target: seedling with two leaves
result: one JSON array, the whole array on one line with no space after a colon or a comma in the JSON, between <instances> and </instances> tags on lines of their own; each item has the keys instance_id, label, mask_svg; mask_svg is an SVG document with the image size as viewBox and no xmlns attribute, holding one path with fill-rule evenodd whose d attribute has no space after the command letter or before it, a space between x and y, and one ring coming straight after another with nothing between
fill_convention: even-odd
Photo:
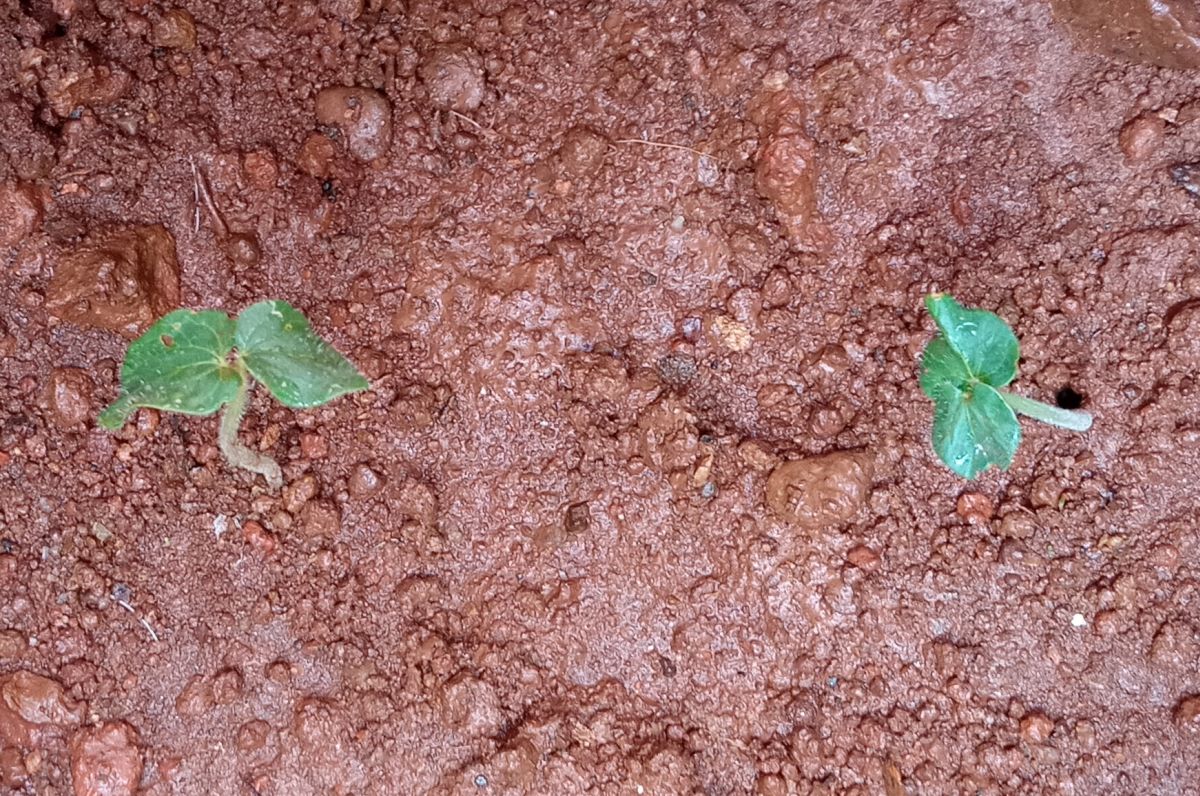
<instances>
[{"instance_id":1,"label":"seedling with two leaves","mask_svg":"<svg viewBox=\"0 0 1200 796\"><path fill-rule=\"evenodd\" d=\"M940 332L923 351L920 384L926 395L934 401L933 446L940 459L957 474L971 480L991 466L1008 469L1022 438L1017 413L1062 428L1083 432L1091 428L1092 418L1085 412L1062 409L1003 390L1016 377L1020 346L1010 327L997 315L983 310L963 308L951 295L931 294L924 301Z\"/></svg>"},{"instance_id":2,"label":"seedling with two leaves","mask_svg":"<svg viewBox=\"0 0 1200 796\"><path fill-rule=\"evenodd\" d=\"M118 430L140 406L189 415L209 416L223 407L218 438L220 449L230 464L263 475L274 490L282 486L282 474L276 460L240 444L237 435L254 378L261 382L274 397L289 408L318 407L342 395L367 389L369 383L346 358L313 332L305 316L285 301L263 301L244 309L235 321L222 311L175 310L160 319L129 346L121 371L121 395L98 416L101 427Z\"/></svg>"}]
</instances>

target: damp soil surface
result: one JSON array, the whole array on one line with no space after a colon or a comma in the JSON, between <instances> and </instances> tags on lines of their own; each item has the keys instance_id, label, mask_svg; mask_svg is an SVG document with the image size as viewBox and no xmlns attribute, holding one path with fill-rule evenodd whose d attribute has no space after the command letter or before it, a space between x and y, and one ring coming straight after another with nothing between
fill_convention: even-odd
<instances>
[{"instance_id":1,"label":"damp soil surface","mask_svg":"<svg viewBox=\"0 0 1200 796\"><path fill-rule=\"evenodd\" d=\"M1200 85L1197 14L1189 1L1112 3L1113 21L1072 0L884 2L538 2L2 0L0 37L0 791L22 794L888 794L1197 794L1200 769ZM238 309L266 297L291 301L371 379L371 390L300 412L255 395L241 435L283 464L283 490L223 463L214 420L144 410L116 435L96 428L96 412L115 397L124 346L155 317L176 306ZM929 445L932 406L918 390L918 355L933 331L920 299L938 289L1001 314L1024 342L1018 392L1094 413L1086 435L1028 424L1013 468L964 483L938 462Z\"/></svg>"}]
</instances>

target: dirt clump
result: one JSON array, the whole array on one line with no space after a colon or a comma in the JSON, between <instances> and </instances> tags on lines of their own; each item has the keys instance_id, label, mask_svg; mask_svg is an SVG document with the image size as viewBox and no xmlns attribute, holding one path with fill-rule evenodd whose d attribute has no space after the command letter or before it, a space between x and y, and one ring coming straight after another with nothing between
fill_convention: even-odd
<instances>
[{"instance_id":1,"label":"dirt clump","mask_svg":"<svg viewBox=\"0 0 1200 796\"><path fill-rule=\"evenodd\" d=\"M348 150L355 159L368 163L386 155L391 145L393 136L392 110L389 101L376 90L352 87L331 87L322 90L317 96L315 107L316 120L321 124L336 127L345 138ZM313 171L320 171L322 167L316 166Z\"/></svg>"},{"instance_id":2,"label":"dirt clump","mask_svg":"<svg viewBox=\"0 0 1200 796\"><path fill-rule=\"evenodd\" d=\"M0 186L0 251L15 247L34 233L40 225L43 217L43 208L41 200L30 186L15 182L2 182Z\"/></svg>"},{"instance_id":3,"label":"dirt clump","mask_svg":"<svg viewBox=\"0 0 1200 796\"><path fill-rule=\"evenodd\" d=\"M772 471L766 486L766 503L781 518L805 528L835 527L852 519L869 499L874 465L865 453L842 451L823 455L784 462Z\"/></svg>"},{"instance_id":4,"label":"dirt clump","mask_svg":"<svg viewBox=\"0 0 1200 796\"><path fill-rule=\"evenodd\" d=\"M85 706L70 701L61 685L54 680L23 670L0 677L0 737L5 745L29 749L38 746L48 738L60 735L81 722L84 718Z\"/></svg>"},{"instance_id":5,"label":"dirt clump","mask_svg":"<svg viewBox=\"0 0 1200 796\"><path fill-rule=\"evenodd\" d=\"M178 307L180 300L180 272L173 236L160 225L105 230L90 234L79 246L65 253L60 260L49 285L46 298L47 306L54 315L72 323L117 332L127 337L134 337L157 318Z\"/></svg>"},{"instance_id":6,"label":"dirt clump","mask_svg":"<svg viewBox=\"0 0 1200 796\"><path fill-rule=\"evenodd\" d=\"M444 110L451 110L461 113L468 113L478 109L484 100L486 87L481 56L471 47L460 45L445 45L432 50L420 65L419 75L425 86L434 107Z\"/></svg>"},{"instance_id":7,"label":"dirt clump","mask_svg":"<svg viewBox=\"0 0 1200 796\"><path fill-rule=\"evenodd\" d=\"M143 757L136 731L126 722L111 721L79 730L71 739L71 772L75 796L131 796L138 791L143 771Z\"/></svg>"}]
</instances>

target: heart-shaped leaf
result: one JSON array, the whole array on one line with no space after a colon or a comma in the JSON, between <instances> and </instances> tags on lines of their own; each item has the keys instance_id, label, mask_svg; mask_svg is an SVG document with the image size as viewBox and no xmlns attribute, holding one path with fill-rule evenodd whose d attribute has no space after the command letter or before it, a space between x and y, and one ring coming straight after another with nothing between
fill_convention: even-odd
<instances>
[{"instance_id":1,"label":"heart-shaped leaf","mask_svg":"<svg viewBox=\"0 0 1200 796\"><path fill-rule=\"evenodd\" d=\"M997 388L1005 387L1016 377L1019 355L1019 343L1007 323L995 314L984 310L963 308L952 296L945 294L934 294L926 297L925 303L944 340L962 360L970 374L976 379Z\"/></svg>"},{"instance_id":2,"label":"heart-shaped leaf","mask_svg":"<svg viewBox=\"0 0 1200 796\"><path fill-rule=\"evenodd\" d=\"M262 301L244 310L237 319L235 341L238 352L248 371L265 386L278 401L292 408L307 408L320 405L342 395L366 389L370 384L345 357L314 333L305 316L285 301Z\"/></svg>"},{"instance_id":3,"label":"heart-shaped leaf","mask_svg":"<svg viewBox=\"0 0 1200 796\"><path fill-rule=\"evenodd\" d=\"M229 360L234 341L235 323L225 313L217 311L195 311L183 309L171 312L159 320L129 346L121 371L121 395L99 417L100 426L111 429L120 428L138 407L149 407L189 415L209 415L235 396L243 378Z\"/></svg>"},{"instance_id":4,"label":"heart-shaped leaf","mask_svg":"<svg viewBox=\"0 0 1200 796\"><path fill-rule=\"evenodd\" d=\"M933 446L940 459L954 472L968 479L973 479L992 465L1005 469L1010 466L1020 442L1021 432L1017 417L998 391L986 384L978 383L967 391L944 391L936 398L933 428Z\"/></svg>"},{"instance_id":5,"label":"heart-shaped leaf","mask_svg":"<svg viewBox=\"0 0 1200 796\"><path fill-rule=\"evenodd\" d=\"M950 296L937 294L927 297L926 303L941 333L927 345L922 357L921 388L936 403L932 436L935 451L945 464L957 474L971 480L992 465L1008 469L1020 442L1021 432L1016 415L997 388L1007 385L1015 377L1019 348L1016 338L1002 319L990 312L963 308Z\"/></svg>"}]
</instances>

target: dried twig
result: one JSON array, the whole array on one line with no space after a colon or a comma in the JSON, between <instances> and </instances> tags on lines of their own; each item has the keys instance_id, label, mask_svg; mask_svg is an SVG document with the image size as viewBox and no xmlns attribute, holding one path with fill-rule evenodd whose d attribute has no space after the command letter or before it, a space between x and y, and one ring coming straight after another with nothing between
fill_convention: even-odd
<instances>
[{"instance_id":1,"label":"dried twig","mask_svg":"<svg viewBox=\"0 0 1200 796\"><path fill-rule=\"evenodd\" d=\"M116 600L117 604L135 616L147 631L151 640L156 643L161 641L150 624L144 617L138 615L134 608L127 602L123 600Z\"/></svg>"},{"instance_id":2,"label":"dried twig","mask_svg":"<svg viewBox=\"0 0 1200 796\"><path fill-rule=\"evenodd\" d=\"M652 141L640 139L619 139L614 142L620 144L638 144L652 147L656 147L688 152L715 160L717 160L712 154L686 146L662 142Z\"/></svg>"},{"instance_id":3,"label":"dried twig","mask_svg":"<svg viewBox=\"0 0 1200 796\"><path fill-rule=\"evenodd\" d=\"M457 111L450 109L448 113L458 119L471 125L481 132L486 137L493 137L497 134L495 130L489 127L485 127L477 121Z\"/></svg>"},{"instance_id":4,"label":"dried twig","mask_svg":"<svg viewBox=\"0 0 1200 796\"><path fill-rule=\"evenodd\" d=\"M196 165L194 159L190 159L194 182L194 193L197 198L197 208L196 227L198 231L199 219L198 202L202 200L219 232L222 237L228 234L228 228L216 206L211 194L205 175Z\"/></svg>"}]
</instances>

